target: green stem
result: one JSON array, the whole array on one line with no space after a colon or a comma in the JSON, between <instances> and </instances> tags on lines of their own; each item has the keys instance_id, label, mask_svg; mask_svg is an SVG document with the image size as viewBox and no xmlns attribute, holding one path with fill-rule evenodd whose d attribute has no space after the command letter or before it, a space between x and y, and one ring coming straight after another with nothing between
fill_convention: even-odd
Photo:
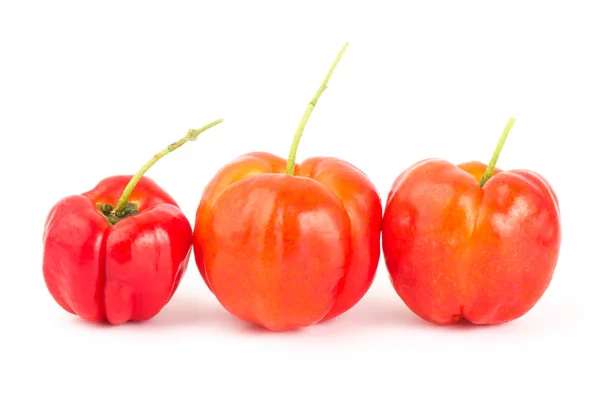
<instances>
[{"instance_id":1,"label":"green stem","mask_svg":"<svg viewBox=\"0 0 600 397\"><path fill-rule=\"evenodd\" d=\"M151 167L159 160L166 155L182 146L187 142L196 140L199 135L203 132L214 126L223 122L223 118L210 123L199 129L190 129L185 137L169 145L164 149L155 155L146 163L138 171L131 179L124 190L116 206L112 212L112 214L118 217L123 215L123 213L126 208L130 196L137 184L150 167Z\"/></svg>"},{"instance_id":2,"label":"green stem","mask_svg":"<svg viewBox=\"0 0 600 397\"><path fill-rule=\"evenodd\" d=\"M346 42L335 59L319 89L309 104L304 114L296 131L289 154L286 169L286 173L289 175L294 175L297 149L307 122L321 95L327 87L328 82L348 45Z\"/></svg>"},{"instance_id":3,"label":"green stem","mask_svg":"<svg viewBox=\"0 0 600 397\"><path fill-rule=\"evenodd\" d=\"M507 123L497 144L496 148L490 161L480 182L480 187L483 187L484 185L491 177L495 168L496 164L510 131L516 121L515 118L510 118Z\"/></svg>"}]
</instances>

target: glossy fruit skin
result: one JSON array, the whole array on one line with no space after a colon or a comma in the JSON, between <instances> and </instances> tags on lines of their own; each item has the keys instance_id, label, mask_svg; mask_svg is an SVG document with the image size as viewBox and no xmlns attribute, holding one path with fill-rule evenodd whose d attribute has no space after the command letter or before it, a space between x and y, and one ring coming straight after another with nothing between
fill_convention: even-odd
<instances>
[{"instance_id":1,"label":"glossy fruit skin","mask_svg":"<svg viewBox=\"0 0 600 397\"><path fill-rule=\"evenodd\" d=\"M415 314L430 322L438 324L452 324L463 318L475 324L497 324L509 322L523 316L538 302L551 282L558 259L561 240L561 231L559 205L555 192L547 181L537 173L526 170L503 171L496 169L493 176L480 189L479 184L487 166L477 161L456 165L440 159L430 159L416 163L398 176L388 196L382 225L382 250L391 281L398 295Z\"/></svg>"},{"instance_id":2,"label":"glossy fruit skin","mask_svg":"<svg viewBox=\"0 0 600 397\"><path fill-rule=\"evenodd\" d=\"M225 309L240 319L274 331L283 331L307 326L339 316L354 306L370 288L379 262L382 209L380 197L367 176L352 165L342 160L329 157L311 158L296 166L294 176L285 174L286 160L265 152L254 152L238 157L220 169L205 189L196 214L193 246L197 266L207 285Z\"/></svg>"},{"instance_id":3,"label":"glossy fruit skin","mask_svg":"<svg viewBox=\"0 0 600 397\"><path fill-rule=\"evenodd\" d=\"M77 315L88 322L107 322L113 324L122 324L128 321L145 321L155 316L170 300L186 270L191 253L192 233L191 225L171 196L149 178L143 176L132 193L129 201L138 204L138 214L122 219L112 226L97 208L97 204L110 204L114 207L132 176L119 175L103 179L91 190L82 194L65 197L55 204L47 217L43 237L43 274L46 286L57 303L68 312Z\"/></svg>"}]
</instances>

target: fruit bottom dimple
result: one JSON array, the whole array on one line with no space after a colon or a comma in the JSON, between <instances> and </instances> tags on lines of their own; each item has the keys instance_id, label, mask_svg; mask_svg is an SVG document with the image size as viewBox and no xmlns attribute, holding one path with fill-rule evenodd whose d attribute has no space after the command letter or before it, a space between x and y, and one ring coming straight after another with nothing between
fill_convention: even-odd
<instances>
[{"instance_id":1,"label":"fruit bottom dimple","mask_svg":"<svg viewBox=\"0 0 600 397\"><path fill-rule=\"evenodd\" d=\"M451 319L451 323L455 323L460 321L464 319L464 305L461 305L459 311L460 309L460 312L456 314L453 315Z\"/></svg>"},{"instance_id":2,"label":"fruit bottom dimple","mask_svg":"<svg viewBox=\"0 0 600 397\"><path fill-rule=\"evenodd\" d=\"M132 317L134 294L132 288L122 283L115 281L109 281L105 287L105 302L106 306L112 309L106 313L107 320L113 324L121 324L126 322Z\"/></svg>"}]
</instances>

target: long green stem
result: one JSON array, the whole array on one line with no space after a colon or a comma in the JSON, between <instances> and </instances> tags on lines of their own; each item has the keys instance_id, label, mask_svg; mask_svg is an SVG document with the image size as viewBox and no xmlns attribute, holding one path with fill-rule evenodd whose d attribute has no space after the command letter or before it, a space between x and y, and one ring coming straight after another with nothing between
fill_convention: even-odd
<instances>
[{"instance_id":1,"label":"long green stem","mask_svg":"<svg viewBox=\"0 0 600 397\"><path fill-rule=\"evenodd\" d=\"M296 131L289 154L286 169L286 173L289 175L294 175L297 149L302 136L303 132L312 112L316 105L321 95L327 87L328 82L348 45L346 42L336 57L325 78L314 97L310 102L304 114Z\"/></svg>"},{"instance_id":2,"label":"long green stem","mask_svg":"<svg viewBox=\"0 0 600 397\"><path fill-rule=\"evenodd\" d=\"M516 121L515 118L510 118L507 123L498 142L492 157L490 161L480 182L480 187L483 187L484 185L491 177L495 168L496 164L510 131Z\"/></svg>"},{"instance_id":3,"label":"long green stem","mask_svg":"<svg viewBox=\"0 0 600 397\"><path fill-rule=\"evenodd\" d=\"M201 133L224 121L220 119L210 123L199 129L190 129L186 135L186 136L175 142L169 145L164 149L155 155L146 163L138 171L131 179L124 190L116 206L113 211L113 214L117 216L121 216L127 205L130 196L137 184L150 167L151 167L159 160L166 155L182 146L187 142L196 140Z\"/></svg>"}]
</instances>

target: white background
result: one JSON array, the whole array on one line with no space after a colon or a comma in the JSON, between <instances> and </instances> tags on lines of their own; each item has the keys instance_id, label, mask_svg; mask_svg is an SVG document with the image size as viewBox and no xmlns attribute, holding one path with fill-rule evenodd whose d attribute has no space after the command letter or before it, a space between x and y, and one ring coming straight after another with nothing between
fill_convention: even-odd
<instances>
[{"instance_id":1,"label":"white background","mask_svg":"<svg viewBox=\"0 0 600 397\"><path fill-rule=\"evenodd\" d=\"M387 395L491 395L534 396L553 390L569 396L600 396L597 380L600 328L598 147L600 108L599 12L592 1L537 2L519 1L485 2L396 2L252 1L147 2L3 1L0 6L0 126L2 146L0 300L2 307L0 395L122 396L131 395L205 396L232 395L290 396ZM536 307L523 318L500 327L431 326L410 313L391 288L382 260L373 288L353 310L333 322L290 333L255 332L226 313L208 291L192 262L173 301L151 322L114 327L88 325L60 309L47 292L41 273L41 241L45 216L53 204L63 196L86 191L107 175L135 172L153 154L191 129L223 116L224 123L165 158L147 173L174 196L192 221L205 184L224 163L245 152L264 149L286 157L297 123L343 42L351 43L308 125L298 153L299 160L316 155L338 156L355 164L371 177L383 199L397 174L423 157L441 157L451 161L488 160L508 117L517 119L498 164L501 169L530 168L544 175L556 190L561 204L564 237L560 258L551 286Z\"/></svg>"}]
</instances>

